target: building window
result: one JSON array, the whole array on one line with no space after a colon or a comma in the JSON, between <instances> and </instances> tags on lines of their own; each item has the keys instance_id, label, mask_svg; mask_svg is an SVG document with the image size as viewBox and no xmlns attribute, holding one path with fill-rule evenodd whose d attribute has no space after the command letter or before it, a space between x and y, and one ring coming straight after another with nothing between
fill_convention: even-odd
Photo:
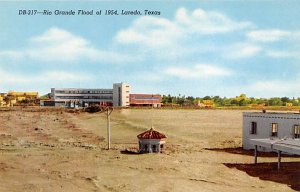
<instances>
[{"instance_id":1,"label":"building window","mask_svg":"<svg viewBox=\"0 0 300 192\"><path fill-rule=\"evenodd\" d=\"M277 137L278 135L278 123L272 123L272 127L271 134L272 137Z\"/></svg>"},{"instance_id":2,"label":"building window","mask_svg":"<svg viewBox=\"0 0 300 192\"><path fill-rule=\"evenodd\" d=\"M118 98L119 102L118 100L118 106L122 106L121 99L121 87L118 87Z\"/></svg>"},{"instance_id":3,"label":"building window","mask_svg":"<svg viewBox=\"0 0 300 192\"><path fill-rule=\"evenodd\" d=\"M251 134L256 134L257 132L257 122L251 122L250 133Z\"/></svg>"},{"instance_id":4,"label":"building window","mask_svg":"<svg viewBox=\"0 0 300 192\"><path fill-rule=\"evenodd\" d=\"M157 148L156 145L152 145L153 152L157 152Z\"/></svg>"},{"instance_id":5,"label":"building window","mask_svg":"<svg viewBox=\"0 0 300 192\"><path fill-rule=\"evenodd\" d=\"M300 138L300 125L294 125L294 138Z\"/></svg>"}]
</instances>

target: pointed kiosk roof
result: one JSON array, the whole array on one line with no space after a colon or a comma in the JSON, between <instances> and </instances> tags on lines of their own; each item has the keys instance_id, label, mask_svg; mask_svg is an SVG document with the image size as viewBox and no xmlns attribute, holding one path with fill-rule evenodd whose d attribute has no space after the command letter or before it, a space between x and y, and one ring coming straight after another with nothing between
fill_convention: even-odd
<instances>
[{"instance_id":1,"label":"pointed kiosk roof","mask_svg":"<svg viewBox=\"0 0 300 192\"><path fill-rule=\"evenodd\" d=\"M153 126L152 128L138 135L137 134L137 138L142 139L160 139L167 138L166 135L163 134L155 130L154 130Z\"/></svg>"}]
</instances>

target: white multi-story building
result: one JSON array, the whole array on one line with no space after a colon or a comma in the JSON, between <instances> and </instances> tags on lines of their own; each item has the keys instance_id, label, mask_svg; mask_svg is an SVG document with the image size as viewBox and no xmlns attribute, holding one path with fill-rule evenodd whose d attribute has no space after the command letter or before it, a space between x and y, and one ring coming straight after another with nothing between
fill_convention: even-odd
<instances>
[{"instance_id":1,"label":"white multi-story building","mask_svg":"<svg viewBox=\"0 0 300 192\"><path fill-rule=\"evenodd\" d=\"M55 106L77 107L88 106L92 104L97 104L107 106L117 106L124 107L129 106L129 96L131 88L129 84L123 83L113 83L113 89L89 89L67 88L51 88L51 100L54 102Z\"/></svg>"},{"instance_id":2,"label":"white multi-story building","mask_svg":"<svg viewBox=\"0 0 300 192\"><path fill-rule=\"evenodd\" d=\"M123 83L117 83L113 84L113 95L112 93L113 99L113 106L128 106L130 105L129 98L130 93L131 89L131 86L129 84Z\"/></svg>"},{"instance_id":3,"label":"white multi-story building","mask_svg":"<svg viewBox=\"0 0 300 192\"><path fill-rule=\"evenodd\" d=\"M298 140L300 137L300 113L281 113L259 112L243 112L243 149L254 149L254 145L252 144L251 139L264 139L268 138L272 140L283 139L289 138ZM264 151L269 151L267 148L261 147L257 150Z\"/></svg>"}]
</instances>

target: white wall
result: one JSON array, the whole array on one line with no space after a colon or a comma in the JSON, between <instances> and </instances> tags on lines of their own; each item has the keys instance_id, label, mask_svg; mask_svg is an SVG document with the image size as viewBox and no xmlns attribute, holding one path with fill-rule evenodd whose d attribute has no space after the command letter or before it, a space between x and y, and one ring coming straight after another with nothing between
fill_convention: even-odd
<instances>
[{"instance_id":1,"label":"white wall","mask_svg":"<svg viewBox=\"0 0 300 192\"><path fill-rule=\"evenodd\" d=\"M139 149L142 152L146 152L145 149L145 145L148 145L148 149L151 154L153 151L152 147L154 146L152 145L156 145L156 147L157 151L155 152L160 152L161 150L160 145L165 144L165 141L158 139L139 139L139 141L141 145Z\"/></svg>"},{"instance_id":2,"label":"white wall","mask_svg":"<svg viewBox=\"0 0 300 192\"><path fill-rule=\"evenodd\" d=\"M271 138L272 123L278 123L278 136L274 138L293 138L294 125L300 125L300 114L298 113L273 113L251 112L244 112L243 115L243 148L246 149L254 149L254 145L250 144L250 139L256 139ZM257 124L257 133L255 134L250 134L251 122L256 122ZM264 151L266 149L262 148L258 150Z\"/></svg>"},{"instance_id":3,"label":"white wall","mask_svg":"<svg viewBox=\"0 0 300 192\"><path fill-rule=\"evenodd\" d=\"M67 88L61 89L55 88L51 88L51 100L58 102L66 102L75 101L94 102L112 102L112 89L83 89ZM77 97L73 99L64 98L60 98L62 97ZM83 98L85 97L100 97L98 98L93 99L91 98ZM66 93L58 93L55 91L63 91ZM101 98L101 97L105 97L106 98Z\"/></svg>"},{"instance_id":4,"label":"white wall","mask_svg":"<svg viewBox=\"0 0 300 192\"><path fill-rule=\"evenodd\" d=\"M129 100L129 95L131 90L131 86L129 84L125 83L117 83L113 84L113 106L118 106L125 107L130 105Z\"/></svg>"}]
</instances>

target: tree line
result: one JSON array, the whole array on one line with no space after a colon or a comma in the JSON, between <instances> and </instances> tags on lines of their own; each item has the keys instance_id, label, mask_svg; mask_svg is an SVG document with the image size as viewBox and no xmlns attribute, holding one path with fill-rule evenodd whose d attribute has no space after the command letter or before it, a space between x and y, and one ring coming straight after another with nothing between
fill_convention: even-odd
<instances>
[{"instance_id":1,"label":"tree line","mask_svg":"<svg viewBox=\"0 0 300 192\"><path fill-rule=\"evenodd\" d=\"M296 98L283 97L261 98L247 97L246 94L242 94L233 98L222 97L218 96L213 96L197 97L181 95L175 96L171 96L170 94L168 95L163 95L162 99L162 103L165 105L170 105L191 106L196 106L206 101L211 101L211 103L213 103L215 107L228 106L247 106L251 105L274 106L300 106L300 97Z\"/></svg>"}]
</instances>

